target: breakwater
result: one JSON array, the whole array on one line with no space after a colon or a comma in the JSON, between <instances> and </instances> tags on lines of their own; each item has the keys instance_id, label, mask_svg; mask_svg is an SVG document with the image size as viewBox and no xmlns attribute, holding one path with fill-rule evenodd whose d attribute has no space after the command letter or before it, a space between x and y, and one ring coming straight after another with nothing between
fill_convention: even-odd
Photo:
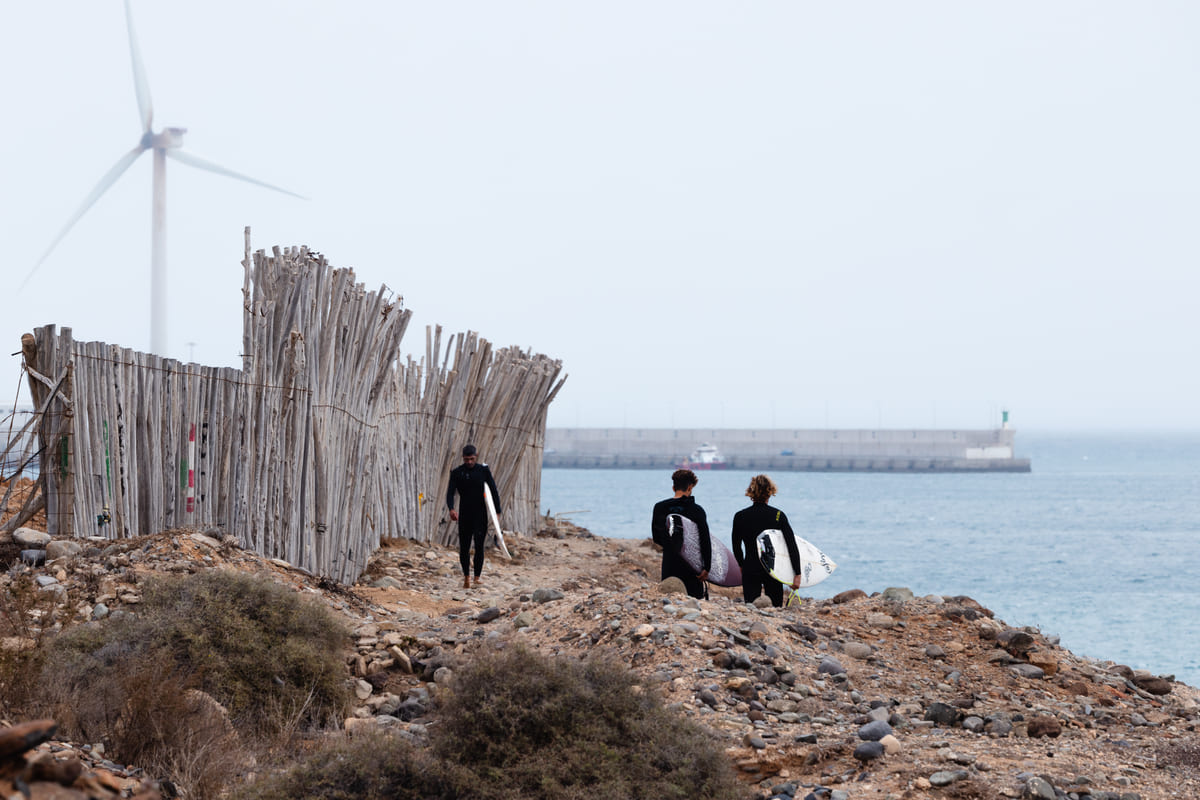
<instances>
[{"instance_id":1,"label":"breakwater","mask_svg":"<svg viewBox=\"0 0 1200 800\"><path fill-rule=\"evenodd\" d=\"M1001 427L992 429L902 430L837 429L833 430L793 429L710 429L547 428L543 468L612 469L670 469L689 460L702 444L715 445L724 461L710 466L691 464L692 468L715 468L751 470L837 472L1030 472L1030 459L1015 456L1015 429Z\"/></svg>"}]
</instances>

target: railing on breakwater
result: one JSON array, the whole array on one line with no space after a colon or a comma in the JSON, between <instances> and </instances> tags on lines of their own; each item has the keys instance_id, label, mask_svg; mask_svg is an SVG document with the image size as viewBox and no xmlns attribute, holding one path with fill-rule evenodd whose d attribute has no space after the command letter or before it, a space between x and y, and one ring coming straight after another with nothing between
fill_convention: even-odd
<instances>
[{"instance_id":1,"label":"railing on breakwater","mask_svg":"<svg viewBox=\"0 0 1200 800\"><path fill-rule=\"evenodd\" d=\"M304 248L251 253L247 230L244 290L244 362L241 370L184 363L98 342L76 343L69 328L46 326L22 337L23 359L37 415L41 497L51 535L126 538L178 527L218 528L236 536L243 546L342 582L354 581L383 537L449 543L454 534L443 505L449 471L459 460L459 447L471 441L492 465L500 486L505 528L530 532L539 519L541 458L547 407L561 386L561 362L514 348L496 349L472 332L451 337L443 349L441 328L427 329L425 358L399 360L399 345L411 314L383 292L368 292L347 269L333 269L323 257ZM0 515L0 530L19 525L35 501L11 516Z\"/></svg>"}]
</instances>

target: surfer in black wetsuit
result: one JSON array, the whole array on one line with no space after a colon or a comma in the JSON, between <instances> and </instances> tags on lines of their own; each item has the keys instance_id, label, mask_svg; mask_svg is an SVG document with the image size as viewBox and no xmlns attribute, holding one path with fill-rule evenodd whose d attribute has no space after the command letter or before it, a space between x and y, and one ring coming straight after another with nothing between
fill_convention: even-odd
<instances>
[{"instance_id":1,"label":"surfer in black wetsuit","mask_svg":"<svg viewBox=\"0 0 1200 800\"><path fill-rule=\"evenodd\" d=\"M699 481L694 472L682 469L674 472L672 476L674 496L654 505L651 525L653 541L663 549L661 575L662 580L672 577L679 578L684 584L690 596L701 599L707 598L706 581L711 563L711 541L705 510L695 502L691 492ZM667 519L670 514L679 514L695 522L700 534L701 557L705 568L698 574L681 556L682 531L672 536Z\"/></svg>"},{"instance_id":2,"label":"surfer in black wetsuit","mask_svg":"<svg viewBox=\"0 0 1200 800\"><path fill-rule=\"evenodd\" d=\"M733 519L732 534L733 552L742 572L744 602L751 603L764 591L776 608L782 606L784 585L774 578L767 572L759 558L757 546L757 535L766 530L775 529L782 530L795 577L790 588L797 589L801 579L801 564L792 528L785 513L767 504L767 500L778 492L776 486L767 475L757 475L752 478L745 494L753 501L752 505L736 513Z\"/></svg>"},{"instance_id":3,"label":"surfer in black wetsuit","mask_svg":"<svg viewBox=\"0 0 1200 800\"><path fill-rule=\"evenodd\" d=\"M486 485L491 494L498 515L501 511L499 493L488 465L479 463L475 446L467 444L463 449L463 464L451 470L446 500L451 520L459 522L459 541L460 561L464 577L463 588L471 588L470 573L471 568L470 551L474 542L474 585L478 588L484 560L484 544L487 532L487 514L483 492ZM456 492L460 495L460 511L456 511L454 497Z\"/></svg>"}]
</instances>

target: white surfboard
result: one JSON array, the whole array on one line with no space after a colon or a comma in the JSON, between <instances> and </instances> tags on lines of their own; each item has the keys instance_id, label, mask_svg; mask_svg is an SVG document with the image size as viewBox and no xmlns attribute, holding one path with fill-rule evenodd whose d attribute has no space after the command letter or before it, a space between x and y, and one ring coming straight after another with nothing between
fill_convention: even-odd
<instances>
[{"instance_id":1,"label":"white surfboard","mask_svg":"<svg viewBox=\"0 0 1200 800\"><path fill-rule=\"evenodd\" d=\"M489 487L485 484L483 488L484 499L489 518L494 528L498 548L505 557L511 559L511 555L506 546L493 499Z\"/></svg>"},{"instance_id":2,"label":"white surfboard","mask_svg":"<svg viewBox=\"0 0 1200 800\"><path fill-rule=\"evenodd\" d=\"M786 586L791 586L795 573L792 566L783 531L769 528L757 536L757 545L760 561L771 576ZM812 544L799 536L793 536L800 557L801 573L800 588L814 586L829 576L836 568L836 563Z\"/></svg>"}]
</instances>

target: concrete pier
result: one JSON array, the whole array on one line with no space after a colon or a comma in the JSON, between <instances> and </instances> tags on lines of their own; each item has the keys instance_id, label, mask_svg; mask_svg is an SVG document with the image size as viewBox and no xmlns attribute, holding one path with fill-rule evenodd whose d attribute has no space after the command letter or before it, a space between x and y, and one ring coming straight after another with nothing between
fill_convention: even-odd
<instances>
[{"instance_id":1,"label":"concrete pier","mask_svg":"<svg viewBox=\"0 0 1200 800\"><path fill-rule=\"evenodd\" d=\"M862 472L1030 472L1030 459L1014 456L1015 430L1008 428L973 430L913 430L689 429L557 428L547 428L543 468L640 469L673 469L703 443L717 445L724 459L724 469L763 471Z\"/></svg>"}]
</instances>

